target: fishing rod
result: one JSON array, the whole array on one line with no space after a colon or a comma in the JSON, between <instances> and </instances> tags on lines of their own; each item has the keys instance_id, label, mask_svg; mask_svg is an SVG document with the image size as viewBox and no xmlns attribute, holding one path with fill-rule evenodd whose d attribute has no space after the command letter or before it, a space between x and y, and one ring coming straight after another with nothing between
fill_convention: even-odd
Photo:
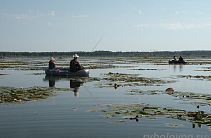
<instances>
[{"instance_id":1,"label":"fishing rod","mask_svg":"<svg viewBox=\"0 0 211 138\"><path fill-rule=\"evenodd\" d=\"M89 58L91 54L100 42L106 34L107 33L105 33L96 44L92 50L89 54L89 56L88 56ZM86 60L85 62L87 62L87 57Z\"/></svg>"},{"instance_id":2,"label":"fishing rod","mask_svg":"<svg viewBox=\"0 0 211 138\"><path fill-rule=\"evenodd\" d=\"M91 52L95 51L94 50L97 46L101 40L102 40L106 33L105 33L100 39L92 50Z\"/></svg>"}]
</instances>

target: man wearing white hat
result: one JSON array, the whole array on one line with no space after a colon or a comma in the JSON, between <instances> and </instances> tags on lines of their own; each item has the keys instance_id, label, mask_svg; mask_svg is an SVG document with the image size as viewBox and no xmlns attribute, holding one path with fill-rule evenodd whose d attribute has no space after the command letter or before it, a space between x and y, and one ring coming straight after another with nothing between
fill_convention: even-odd
<instances>
[{"instance_id":1,"label":"man wearing white hat","mask_svg":"<svg viewBox=\"0 0 211 138\"><path fill-rule=\"evenodd\" d=\"M82 69L83 69L83 65L82 67L77 60L79 56L76 54L73 55L74 59L70 61L70 71L72 72L76 72Z\"/></svg>"},{"instance_id":2,"label":"man wearing white hat","mask_svg":"<svg viewBox=\"0 0 211 138\"><path fill-rule=\"evenodd\" d=\"M49 63L49 69L54 69L55 67L55 59L52 57L51 56Z\"/></svg>"}]
</instances>

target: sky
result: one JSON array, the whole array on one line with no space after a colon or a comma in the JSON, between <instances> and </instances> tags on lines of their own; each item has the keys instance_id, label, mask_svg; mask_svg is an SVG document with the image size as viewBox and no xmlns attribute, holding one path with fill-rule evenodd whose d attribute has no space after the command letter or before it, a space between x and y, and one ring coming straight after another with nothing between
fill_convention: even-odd
<instances>
[{"instance_id":1,"label":"sky","mask_svg":"<svg viewBox=\"0 0 211 138\"><path fill-rule=\"evenodd\" d=\"M178 51L201 50L211 50L211 7L210 9L211 1L209 0L0 0L0 51L23 52L60 52L83 51L89 52L92 51L125 51L129 52L134 51L144 52L149 51Z\"/></svg>"}]
</instances>

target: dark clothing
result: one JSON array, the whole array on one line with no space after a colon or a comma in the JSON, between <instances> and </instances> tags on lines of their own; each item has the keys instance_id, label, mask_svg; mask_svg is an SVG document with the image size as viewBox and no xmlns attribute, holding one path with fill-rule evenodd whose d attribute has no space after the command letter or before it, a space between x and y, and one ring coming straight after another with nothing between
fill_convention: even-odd
<instances>
[{"instance_id":1,"label":"dark clothing","mask_svg":"<svg viewBox=\"0 0 211 138\"><path fill-rule=\"evenodd\" d=\"M79 85L83 83L82 82L78 82L76 81L70 80L70 88L79 88L81 86Z\"/></svg>"},{"instance_id":2,"label":"dark clothing","mask_svg":"<svg viewBox=\"0 0 211 138\"><path fill-rule=\"evenodd\" d=\"M76 59L74 59L70 61L70 71L72 72L76 72L82 69L81 65L79 63Z\"/></svg>"},{"instance_id":3,"label":"dark clothing","mask_svg":"<svg viewBox=\"0 0 211 138\"><path fill-rule=\"evenodd\" d=\"M181 57L180 56L179 61L183 61L183 58Z\"/></svg>"},{"instance_id":4,"label":"dark clothing","mask_svg":"<svg viewBox=\"0 0 211 138\"><path fill-rule=\"evenodd\" d=\"M74 90L74 92L78 92L78 90L81 84L84 84L82 82L78 82L76 81L70 80L70 88L74 88L73 92Z\"/></svg>"},{"instance_id":5,"label":"dark clothing","mask_svg":"<svg viewBox=\"0 0 211 138\"><path fill-rule=\"evenodd\" d=\"M49 69L51 69L55 68L55 61L54 60L50 60L49 63Z\"/></svg>"},{"instance_id":6,"label":"dark clothing","mask_svg":"<svg viewBox=\"0 0 211 138\"><path fill-rule=\"evenodd\" d=\"M55 80L53 79L49 79L49 87L55 87Z\"/></svg>"}]
</instances>

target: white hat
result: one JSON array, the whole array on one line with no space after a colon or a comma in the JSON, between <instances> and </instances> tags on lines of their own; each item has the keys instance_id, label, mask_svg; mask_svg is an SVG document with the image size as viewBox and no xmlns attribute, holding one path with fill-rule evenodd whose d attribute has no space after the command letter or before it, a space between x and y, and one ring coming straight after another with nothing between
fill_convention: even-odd
<instances>
[{"instance_id":1,"label":"white hat","mask_svg":"<svg viewBox=\"0 0 211 138\"><path fill-rule=\"evenodd\" d=\"M73 57L75 58L76 57L80 57L76 54L74 54Z\"/></svg>"},{"instance_id":2,"label":"white hat","mask_svg":"<svg viewBox=\"0 0 211 138\"><path fill-rule=\"evenodd\" d=\"M51 60L55 60L52 56L50 59Z\"/></svg>"}]
</instances>

